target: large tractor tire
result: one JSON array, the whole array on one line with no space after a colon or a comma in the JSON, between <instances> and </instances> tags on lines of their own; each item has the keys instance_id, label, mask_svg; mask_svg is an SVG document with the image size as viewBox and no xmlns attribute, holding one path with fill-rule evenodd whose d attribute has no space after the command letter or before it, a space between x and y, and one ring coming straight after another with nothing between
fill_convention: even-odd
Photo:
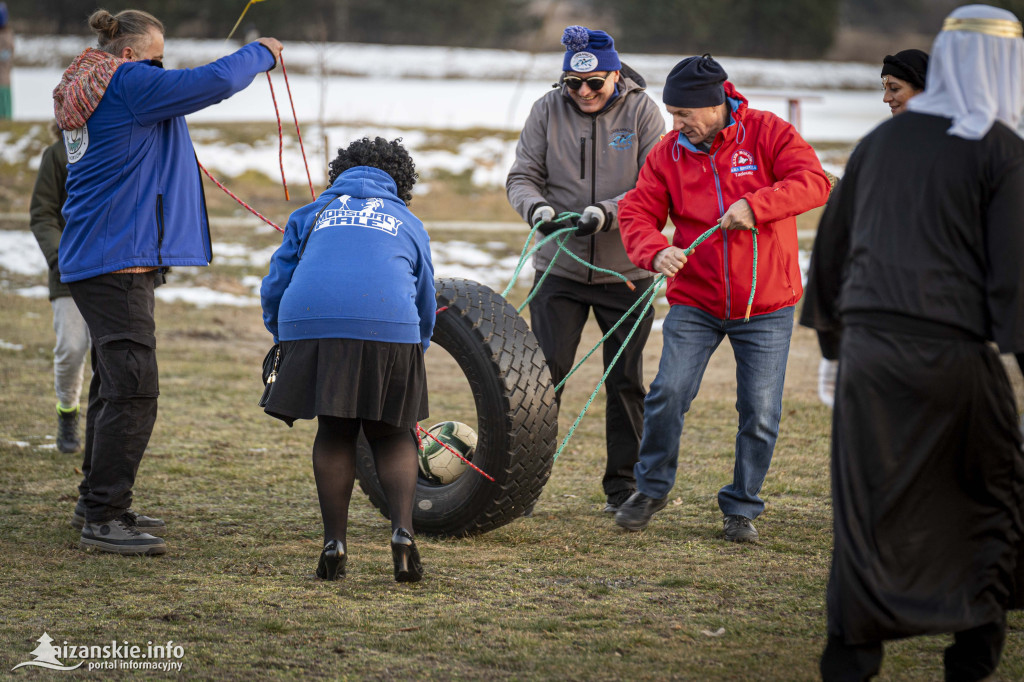
<instances>
[{"instance_id":1,"label":"large tractor tire","mask_svg":"<svg viewBox=\"0 0 1024 682\"><path fill-rule=\"evenodd\" d=\"M471 468L450 484L440 485L420 475L413 511L414 532L436 536L462 536L486 532L509 523L532 509L550 475L557 441L557 404L549 370L534 335L512 305L484 284L464 279L446 278L435 281L438 312L429 352L448 352L462 371L472 392L475 406L478 441L471 462L496 480L492 482ZM370 447L361 439L356 468L361 487L384 516L389 517L386 499L377 476ZM447 417L434 414L424 428Z\"/></svg>"}]
</instances>

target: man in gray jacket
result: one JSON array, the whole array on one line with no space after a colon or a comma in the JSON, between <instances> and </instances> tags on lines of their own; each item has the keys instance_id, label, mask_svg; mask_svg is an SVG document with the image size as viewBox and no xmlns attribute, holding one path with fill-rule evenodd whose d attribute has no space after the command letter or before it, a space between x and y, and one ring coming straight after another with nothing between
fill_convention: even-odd
<instances>
[{"instance_id":1,"label":"man in gray jacket","mask_svg":"<svg viewBox=\"0 0 1024 682\"><path fill-rule=\"evenodd\" d=\"M531 326L546 357L554 382L559 384L572 368L582 331L591 309L603 334L614 325L652 284L652 274L631 264L618 233L617 201L635 185L644 158L665 132L665 123L656 103L643 91L647 83L634 71L621 63L608 33L572 25L565 30L561 43L566 46L562 76L556 88L536 101L520 135L515 161L505 183L511 206L531 225L542 223L539 231L548 234L566 224L551 222L561 211L580 213L575 232L566 240L566 247L588 263L623 274L636 287L632 291L619 277L594 271L562 253L530 304ZM642 352L652 326L653 313L649 310L608 377L606 419L607 464L603 480L607 512L612 513L635 489L634 469L642 430L644 397ZM606 368L635 324L643 306L639 306L604 344L603 353ZM553 239L534 256L535 286L559 250Z\"/></svg>"}]
</instances>

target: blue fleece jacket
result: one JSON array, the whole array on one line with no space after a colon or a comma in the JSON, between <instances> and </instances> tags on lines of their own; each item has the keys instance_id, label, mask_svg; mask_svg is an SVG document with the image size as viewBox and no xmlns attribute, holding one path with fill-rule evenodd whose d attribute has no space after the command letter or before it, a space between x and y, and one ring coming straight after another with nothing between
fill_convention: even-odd
<instances>
[{"instance_id":1,"label":"blue fleece jacket","mask_svg":"<svg viewBox=\"0 0 1024 682\"><path fill-rule=\"evenodd\" d=\"M275 59L268 49L255 42L215 62L195 69L165 70L147 61L119 65L100 101L82 129L64 132L69 158L66 201L62 210L67 224L59 245L59 266L62 282L71 282L130 267L208 265L212 255L206 207L198 167L184 116L220 101L247 87L256 75L274 67Z\"/></svg>"},{"instance_id":2,"label":"blue fleece jacket","mask_svg":"<svg viewBox=\"0 0 1024 682\"><path fill-rule=\"evenodd\" d=\"M290 214L282 243L271 259L268 275L264 278L261 289L264 322L276 342L320 338L344 338L401 343L420 343L425 351L433 331L436 309L433 269L428 236L422 224L397 195L396 183L386 172L370 167L358 166L342 172L332 185L314 202Z\"/></svg>"}]
</instances>

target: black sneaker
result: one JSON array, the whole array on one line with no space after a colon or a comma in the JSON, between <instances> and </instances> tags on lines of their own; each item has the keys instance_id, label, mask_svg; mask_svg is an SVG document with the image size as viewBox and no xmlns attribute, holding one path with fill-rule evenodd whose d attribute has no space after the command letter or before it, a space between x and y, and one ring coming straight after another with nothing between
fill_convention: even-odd
<instances>
[{"instance_id":1,"label":"black sneaker","mask_svg":"<svg viewBox=\"0 0 1024 682\"><path fill-rule=\"evenodd\" d=\"M723 517L724 533L725 540L736 542L757 542L759 538L759 534L752 524L751 520L739 515L727 515Z\"/></svg>"},{"instance_id":2,"label":"black sneaker","mask_svg":"<svg viewBox=\"0 0 1024 682\"><path fill-rule=\"evenodd\" d=\"M606 504L602 511L605 513L615 514L619 510L621 506L636 490L630 489L608 495Z\"/></svg>"},{"instance_id":3,"label":"black sneaker","mask_svg":"<svg viewBox=\"0 0 1024 682\"><path fill-rule=\"evenodd\" d=\"M646 528L652 516L667 505L667 497L660 499L652 498L637 490L626 501L622 503L615 515L615 523L626 530L639 531Z\"/></svg>"},{"instance_id":4,"label":"black sneaker","mask_svg":"<svg viewBox=\"0 0 1024 682\"><path fill-rule=\"evenodd\" d=\"M135 517L135 526L144 531L155 530L164 530L166 526L165 522L159 518L150 517L138 513L131 509L126 510ZM77 530L81 530L85 524L86 516L86 512L83 500L79 498L70 521L71 527Z\"/></svg>"},{"instance_id":5,"label":"black sneaker","mask_svg":"<svg viewBox=\"0 0 1024 682\"><path fill-rule=\"evenodd\" d=\"M80 411L77 407L69 411L64 411L58 403L56 410L58 419L58 423L56 443L58 450L63 453L73 453L78 451L81 447L81 441L79 435L79 425Z\"/></svg>"},{"instance_id":6,"label":"black sneaker","mask_svg":"<svg viewBox=\"0 0 1024 682\"><path fill-rule=\"evenodd\" d=\"M101 551L126 555L155 555L164 554L167 550L164 540L139 530L134 524L135 516L128 511L119 517L108 521L92 523L88 521L83 527L79 546L84 549L94 548Z\"/></svg>"}]
</instances>

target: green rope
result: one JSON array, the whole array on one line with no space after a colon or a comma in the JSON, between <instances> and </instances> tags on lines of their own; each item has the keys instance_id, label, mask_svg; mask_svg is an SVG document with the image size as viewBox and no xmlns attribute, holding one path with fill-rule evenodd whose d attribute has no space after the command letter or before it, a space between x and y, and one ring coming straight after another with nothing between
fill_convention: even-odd
<instances>
[{"instance_id":1,"label":"green rope","mask_svg":"<svg viewBox=\"0 0 1024 682\"><path fill-rule=\"evenodd\" d=\"M554 456L553 461L557 459L571 438L632 337L642 323L648 309L652 306L658 292L668 279L665 275L659 275L652 284L623 315L565 376L555 388L556 392L562 388L570 377L592 356L640 304L645 304L633 326L609 364ZM558 248L544 272L538 280L527 298L516 310L521 313L536 294L549 274L559 254L565 252L578 262L594 271L615 276L630 284L629 280L620 273L602 268L586 261L565 247L570 232L576 229L571 226L558 229L542 239L531 250L529 246L543 221L538 221L530 231L520 256L519 262L506 289L501 294L506 298L517 281L529 258L548 242L557 238ZM744 320L748 322L756 290L757 266L758 261L757 228L745 228L752 233L753 249L753 260L751 290ZM688 257L700 244L717 231L722 229L720 221L696 238L683 252ZM552 222L567 222L580 215L572 212L563 212Z\"/></svg>"},{"instance_id":2,"label":"green rope","mask_svg":"<svg viewBox=\"0 0 1024 682\"><path fill-rule=\"evenodd\" d=\"M616 328L621 325L638 305L646 300L646 303L637 320L610 363L553 457L555 462L566 446L608 377L612 369L628 343L642 322L644 316L653 303L658 291L668 278L664 275L659 275L651 286L604 336L572 369L555 388L556 392L562 388L568 379L607 339ZM745 320L749 320L749 316L756 288L757 254L757 228L749 228L753 235L753 268L751 292L748 302ZM691 245L684 250L684 255L688 256L704 241L722 227L719 223L697 237Z\"/></svg>"},{"instance_id":3,"label":"green rope","mask_svg":"<svg viewBox=\"0 0 1024 682\"><path fill-rule=\"evenodd\" d=\"M568 379L615 331L619 327L627 320L629 316L645 299L660 283L657 278L650 288L639 296L637 300L609 330L605 334L589 352L580 360L576 364L559 383L555 387L556 392L562 388Z\"/></svg>"},{"instance_id":4,"label":"green rope","mask_svg":"<svg viewBox=\"0 0 1024 682\"><path fill-rule=\"evenodd\" d=\"M551 272L556 261L563 249L562 248L567 238L567 235L556 242L560 248L556 250L547 267L535 284L526 298L517 308L517 312L521 314L540 290L545 280Z\"/></svg>"},{"instance_id":5,"label":"green rope","mask_svg":"<svg viewBox=\"0 0 1024 682\"><path fill-rule=\"evenodd\" d=\"M625 349L629 341L642 323L644 316L653 303L658 291L668 278L664 275L659 275L649 289L638 299L637 304L644 301L644 297L648 297L645 305L638 318L616 354L612 359L591 395L553 457L554 463L564 449L606 380L618 359Z\"/></svg>"},{"instance_id":6,"label":"green rope","mask_svg":"<svg viewBox=\"0 0 1024 682\"><path fill-rule=\"evenodd\" d=\"M753 253L753 259L751 289L745 314L744 321L749 321L752 306L756 290L757 276L758 252L757 237L760 231L755 227L749 228L732 228L748 230L752 233ZM689 256L695 249L700 244L715 232L722 229L720 222L700 235L688 248L684 250L684 255Z\"/></svg>"},{"instance_id":7,"label":"green rope","mask_svg":"<svg viewBox=\"0 0 1024 682\"><path fill-rule=\"evenodd\" d=\"M538 292L541 286L550 273L560 253L565 253L584 266L596 272L613 276L618 278L632 288L632 284L627 277L616 271L605 269L588 262L570 250L565 246L569 233L576 230L573 226L559 229L546 236L531 249L527 250L537 230L543 221L538 221L531 230L524 245L519 261L508 285L502 293L502 297L507 297L517 281L529 258L548 242L557 237L564 236L556 242L558 247L547 267L526 298L517 308L517 312L521 314ZM563 222L580 217L580 214L566 211L555 218L552 222Z\"/></svg>"},{"instance_id":8,"label":"green rope","mask_svg":"<svg viewBox=\"0 0 1024 682\"><path fill-rule=\"evenodd\" d=\"M539 241L533 248L528 250L530 244L543 221L538 221L533 227L529 233L520 256L519 262L508 285L502 293L502 297L507 297L516 283L521 272L530 257L540 249L545 244L560 235L575 231L575 227L569 226L556 230ZM580 215L570 212L564 212L550 222L566 222Z\"/></svg>"}]
</instances>

